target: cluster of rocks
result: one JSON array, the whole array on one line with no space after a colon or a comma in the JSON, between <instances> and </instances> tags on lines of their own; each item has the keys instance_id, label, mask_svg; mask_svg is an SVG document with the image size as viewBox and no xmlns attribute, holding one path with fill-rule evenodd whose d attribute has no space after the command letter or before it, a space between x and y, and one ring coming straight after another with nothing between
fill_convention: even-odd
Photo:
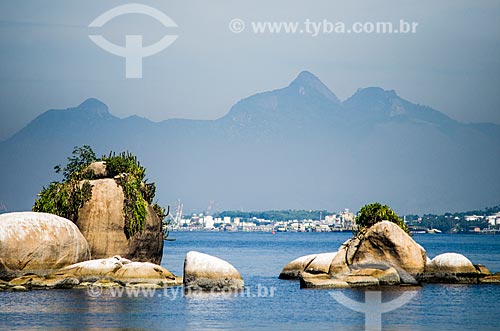
<instances>
[{"instance_id":1,"label":"cluster of rocks","mask_svg":"<svg viewBox=\"0 0 500 331\"><path fill-rule=\"evenodd\" d=\"M442 254L431 260L427 257L425 249L416 242L393 222L383 221L372 226L363 234L352 238L343 243L337 252L307 255L296 259L287 264L282 270L279 279L299 279L301 288L343 288L394 285L418 285L422 283L465 283L469 284L484 283L500 283L500 274L492 275L488 269L481 265L473 265L471 261L461 254L451 253Z\"/></svg>"},{"instance_id":2,"label":"cluster of rocks","mask_svg":"<svg viewBox=\"0 0 500 331\"><path fill-rule=\"evenodd\" d=\"M186 254L183 277L178 277L156 263L148 261L137 261L115 254L111 257L96 259L86 238L75 224L68 220L51 214L23 212L0 215L0 290L22 291L32 289L78 288L96 285L103 287L121 286L158 288L183 285L186 291L235 291L244 289L244 281L239 272L229 263L216 257L193 251ZM383 221L372 226L363 234L348 240L335 252L308 255L293 260L282 269L279 279L299 279L301 288L342 288L403 285L419 285L423 283L500 283L500 274L492 274L484 265L475 265L463 255L455 253L446 253L429 260L424 249L394 223ZM114 251L120 251L116 246L101 244ZM147 247L141 243L138 247Z\"/></svg>"},{"instance_id":3,"label":"cluster of rocks","mask_svg":"<svg viewBox=\"0 0 500 331\"><path fill-rule=\"evenodd\" d=\"M185 288L191 290L238 290L244 287L243 279L237 270L227 262L212 256L196 252L189 252L186 256L184 268L184 278L176 276L166 269L155 263L134 261L117 255L109 258L93 259L86 239L75 225L70 221L55 215L31 212L0 214L0 290L22 291L32 289L75 288L87 287L91 285L103 287L122 286L160 288L167 286L178 286L184 284Z\"/></svg>"},{"instance_id":4,"label":"cluster of rocks","mask_svg":"<svg viewBox=\"0 0 500 331\"><path fill-rule=\"evenodd\" d=\"M105 161L91 163L84 171L92 175L93 180L89 181L92 187L91 198L79 209L76 223L52 214L31 212L9 213L0 215L0 290L7 289L17 290L82 287L92 284L105 287L116 286L143 286L158 287L180 285L184 283L185 288L192 290L237 290L243 288L244 284L241 276L235 268L223 260L197 252L188 253L185 260L184 279L177 277L159 265L163 254L163 230L162 223L152 207L148 204L144 229L128 237L125 230L124 201L124 191L117 181L123 174L113 177L108 170Z\"/></svg>"},{"instance_id":5,"label":"cluster of rocks","mask_svg":"<svg viewBox=\"0 0 500 331\"><path fill-rule=\"evenodd\" d=\"M9 281L1 281L0 288L9 289L16 291L36 289L60 289L79 288L91 286L109 287L118 286L127 286L132 287L137 286L153 288L161 288L165 286L173 286L178 285L182 282L166 269L158 265L147 262L134 262L117 256L111 258L91 260L78 263L67 266L49 275L31 274L15 278Z\"/></svg>"}]
</instances>

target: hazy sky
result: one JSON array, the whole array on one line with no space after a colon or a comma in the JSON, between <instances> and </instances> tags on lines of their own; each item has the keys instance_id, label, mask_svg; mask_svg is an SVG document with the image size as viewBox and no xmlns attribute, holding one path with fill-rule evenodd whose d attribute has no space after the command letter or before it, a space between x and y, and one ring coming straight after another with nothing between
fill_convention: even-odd
<instances>
[{"instance_id":1,"label":"hazy sky","mask_svg":"<svg viewBox=\"0 0 500 331\"><path fill-rule=\"evenodd\" d=\"M166 28L154 19L143 15L125 15L114 19L101 28L88 28L89 23L102 13L127 1L3 1L0 5L0 141L7 138L45 110L52 108L66 108L77 105L87 98L96 96L108 105L112 113L120 117L136 114L156 121L172 118L214 119L223 116L236 101L252 94L285 86L302 70L312 71L343 100L353 94L358 87L377 86L396 90L399 95L414 102L431 106L456 119L467 122L500 122L500 2L492 0L401 1L332 1L244 1L144 1L140 2L161 10L177 23L178 28ZM344 34L324 34L316 37L306 34L253 34L250 25L252 21L293 21L302 22L307 19L317 22L327 20L332 22L387 21L398 23L400 19L419 22L416 34ZM141 34L146 45L154 43L166 34L175 34L179 36L173 44L162 52L143 60L143 79L125 79L125 59L103 51L88 38L88 34L101 34L111 42L123 45L126 34ZM229 22L236 17L246 22L246 29L237 35L229 30Z\"/></svg>"}]
</instances>

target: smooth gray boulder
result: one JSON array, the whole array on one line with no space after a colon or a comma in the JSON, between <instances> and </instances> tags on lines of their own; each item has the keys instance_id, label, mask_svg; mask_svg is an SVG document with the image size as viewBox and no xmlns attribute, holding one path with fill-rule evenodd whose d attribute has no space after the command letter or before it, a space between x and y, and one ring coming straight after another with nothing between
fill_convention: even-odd
<instances>
[{"instance_id":1,"label":"smooth gray boulder","mask_svg":"<svg viewBox=\"0 0 500 331\"><path fill-rule=\"evenodd\" d=\"M223 291L240 290L244 288L244 282L239 272L228 262L216 257L206 254L194 251L189 251L185 257L183 282L185 291Z\"/></svg>"},{"instance_id":2,"label":"smooth gray boulder","mask_svg":"<svg viewBox=\"0 0 500 331\"><path fill-rule=\"evenodd\" d=\"M432 259L430 263L425 268L426 272L436 272L461 273L476 273L477 271L473 264L468 258L461 254L455 253L445 253L439 255Z\"/></svg>"},{"instance_id":3,"label":"smooth gray boulder","mask_svg":"<svg viewBox=\"0 0 500 331\"><path fill-rule=\"evenodd\" d=\"M15 212L0 215L0 278L10 279L30 273L40 275L45 275L68 265L87 260L91 258L89 247L87 241L74 223L64 218L52 214L32 212Z\"/></svg>"},{"instance_id":4,"label":"smooth gray boulder","mask_svg":"<svg viewBox=\"0 0 500 331\"><path fill-rule=\"evenodd\" d=\"M430 283L461 283L470 284L479 283L479 278L487 275L482 273L480 269L476 268L468 258L461 254L455 253L445 253L437 256L431 260L432 261L425 266L425 271L417 276L420 281Z\"/></svg>"}]
</instances>

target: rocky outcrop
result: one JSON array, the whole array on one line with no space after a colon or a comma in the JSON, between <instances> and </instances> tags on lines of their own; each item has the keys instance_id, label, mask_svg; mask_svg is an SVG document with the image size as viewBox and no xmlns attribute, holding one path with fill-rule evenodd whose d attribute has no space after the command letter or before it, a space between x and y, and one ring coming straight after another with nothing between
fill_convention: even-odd
<instances>
[{"instance_id":1,"label":"rocky outcrop","mask_svg":"<svg viewBox=\"0 0 500 331\"><path fill-rule=\"evenodd\" d=\"M317 254L317 255L309 264L305 266L304 271L309 273L316 274L328 273L329 271L330 266L337 253L338 252L333 252L329 253L325 253Z\"/></svg>"},{"instance_id":2,"label":"rocky outcrop","mask_svg":"<svg viewBox=\"0 0 500 331\"><path fill-rule=\"evenodd\" d=\"M344 280L340 279L336 277L332 277L326 274L315 274L317 275L306 273L301 273L299 277L300 284L300 288L321 289L335 289L350 288L351 286Z\"/></svg>"},{"instance_id":3,"label":"rocky outcrop","mask_svg":"<svg viewBox=\"0 0 500 331\"><path fill-rule=\"evenodd\" d=\"M472 284L477 283L500 284L500 274L493 275L484 265L473 265L471 261L463 255L455 253L447 253L439 255L431 260L426 256L426 251L394 223L383 221L372 226L363 234L348 240L341 246L331 262L328 272L323 267L309 269L317 255L308 256L297 259L286 265L282 272L286 271L290 275L298 274L301 287L306 288L328 288L365 287L387 285L418 285L422 283L461 283Z\"/></svg>"},{"instance_id":4,"label":"rocky outcrop","mask_svg":"<svg viewBox=\"0 0 500 331\"><path fill-rule=\"evenodd\" d=\"M425 271L417 276L420 281L432 283L478 283L481 272L474 266L470 260L461 254L455 253L445 253L435 257L431 262L426 265ZM484 267L483 270L485 272Z\"/></svg>"},{"instance_id":5,"label":"rocky outcrop","mask_svg":"<svg viewBox=\"0 0 500 331\"><path fill-rule=\"evenodd\" d=\"M496 274L491 274L487 276L480 278L479 281L480 283L489 284L500 284L500 273L494 273Z\"/></svg>"},{"instance_id":6,"label":"rocky outcrop","mask_svg":"<svg viewBox=\"0 0 500 331\"><path fill-rule=\"evenodd\" d=\"M148 207L144 230L128 238L125 233L125 222L123 210L124 206L124 194L121 186L116 183L114 178L90 180L92 186L92 196L79 211L78 218L76 224L88 242L93 258L106 258L116 254L135 261L145 261L160 264L163 252L163 238L162 223L150 205Z\"/></svg>"},{"instance_id":7,"label":"rocky outcrop","mask_svg":"<svg viewBox=\"0 0 500 331\"><path fill-rule=\"evenodd\" d=\"M40 275L45 275L68 265L87 260L91 257L88 244L86 240L74 223L61 217L51 214L31 212L18 212L0 215L0 278L9 279L29 273Z\"/></svg>"},{"instance_id":8,"label":"rocky outcrop","mask_svg":"<svg viewBox=\"0 0 500 331\"><path fill-rule=\"evenodd\" d=\"M183 282L185 290L206 291L217 291L240 290L244 288L244 282L239 272L229 263L216 257L194 251L191 251L186 254L184 265L184 275Z\"/></svg>"},{"instance_id":9,"label":"rocky outcrop","mask_svg":"<svg viewBox=\"0 0 500 331\"><path fill-rule=\"evenodd\" d=\"M301 288L348 288L388 285L398 285L402 283L398 272L395 268L384 265L371 265L373 266L357 267L353 268L349 273L338 274L333 276L326 273L320 274L313 274L306 272L302 272L299 277Z\"/></svg>"},{"instance_id":10,"label":"rocky outcrop","mask_svg":"<svg viewBox=\"0 0 500 331\"><path fill-rule=\"evenodd\" d=\"M492 274L490 270L488 268L481 264L476 264L478 265L474 265L474 266L478 272L479 273L479 277L482 277L491 276Z\"/></svg>"},{"instance_id":11,"label":"rocky outcrop","mask_svg":"<svg viewBox=\"0 0 500 331\"><path fill-rule=\"evenodd\" d=\"M105 178L109 176L109 174L107 170L106 163L105 161L98 161L90 164L85 170L86 172L91 173L91 174L94 179L98 179Z\"/></svg>"},{"instance_id":12,"label":"rocky outcrop","mask_svg":"<svg viewBox=\"0 0 500 331\"><path fill-rule=\"evenodd\" d=\"M337 252L331 253L312 254L300 257L290 262L284 266L279 276L280 279L299 279L299 274L305 271L313 274L322 273L328 273L331 263Z\"/></svg>"},{"instance_id":13,"label":"rocky outcrop","mask_svg":"<svg viewBox=\"0 0 500 331\"><path fill-rule=\"evenodd\" d=\"M365 234L359 237L355 237L345 242L341 247L332 262L329 272L331 275L349 273L352 266L375 265L384 265L395 268L398 272L413 275L423 272L426 264L426 251L398 226L394 223L387 221L382 221L368 228Z\"/></svg>"},{"instance_id":14,"label":"rocky outcrop","mask_svg":"<svg viewBox=\"0 0 500 331\"><path fill-rule=\"evenodd\" d=\"M390 221L382 221L372 226L363 234L348 240L340 247L336 253L328 253L304 256L293 261L286 265L280 274L280 278L292 279L298 277L302 288L331 288L360 287L403 284L418 285L415 276L423 272L425 267L427 258L425 250L398 226Z\"/></svg>"},{"instance_id":15,"label":"rocky outcrop","mask_svg":"<svg viewBox=\"0 0 500 331\"><path fill-rule=\"evenodd\" d=\"M91 260L79 263L65 267L50 276L65 277L70 277L77 278L82 281L93 281L104 278L111 279L117 282L125 284L134 284L143 283L147 284L168 285L176 283L176 277L166 269L158 265L147 262L136 262L117 256L111 258Z\"/></svg>"},{"instance_id":16,"label":"rocky outcrop","mask_svg":"<svg viewBox=\"0 0 500 331\"><path fill-rule=\"evenodd\" d=\"M122 286L152 286L160 288L166 286L175 286L181 284L180 280L166 269L158 265L146 262L131 262L133 261L116 256L111 258L91 260L78 263L68 266L46 276L28 275L12 279L9 283L4 283L4 288L12 290L14 286L22 286L28 289L38 289L71 288L79 286L97 286L101 287Z\"/></svg>"}]
</instances>

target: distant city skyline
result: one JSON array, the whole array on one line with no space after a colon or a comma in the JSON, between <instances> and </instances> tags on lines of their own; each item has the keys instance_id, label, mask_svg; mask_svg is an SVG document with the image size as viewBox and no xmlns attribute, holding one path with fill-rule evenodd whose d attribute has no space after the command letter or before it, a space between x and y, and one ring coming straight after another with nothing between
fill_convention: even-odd
<instances>
[{"instance_id":1,"label":"distant city skyline","mask_svg":"<svg viewBox=\"0 0 500 331\"><path fill-rule=\"evenodd\" d=\"M3 45L0 57L0 140L5 140L47 109L63 109L79 104L87 98L95 97L106 103L114 115L121 117L136 115L157 121L173 118L214 119L224 116L237 101L250 95L284 86L303 70L313 71L342 101L354 94L359 87L379 86L387 90L394 89L400 96L413 102L430 106L461 122L491 122L500 124L500 96L497 92L500 81L500 23L498 19L500 4L489 1L422 1L411 3L398 1L342 3L318 1L313 4L296 1L211 2L189 1L173 1L168 4L158 1L141 2L165 13L177 23L178 28L166 28L145 15L129 15L118 18L97 30L115 44L124 45L125 34L139 34L144 36L144 45L154 44L166 33L175 33L179 39L164 51L143 61L143 79L127 80L124 75L125 60L100 49L87 36L95 31L88 24L110 8L127 3L120 1L70 3L62 0L43 3L32 1L5 1L0 4L0 39ZM348 35L262 34L251 33L249 23L255 21L304 21L308 19L319 22L323 20L348 22L397 22L401 19L418 22L418 33L405 35L362 34ZM236 17L247 23L247 29L239 33L232 33L228 25Z\"/></svg>"}]
</instances>

